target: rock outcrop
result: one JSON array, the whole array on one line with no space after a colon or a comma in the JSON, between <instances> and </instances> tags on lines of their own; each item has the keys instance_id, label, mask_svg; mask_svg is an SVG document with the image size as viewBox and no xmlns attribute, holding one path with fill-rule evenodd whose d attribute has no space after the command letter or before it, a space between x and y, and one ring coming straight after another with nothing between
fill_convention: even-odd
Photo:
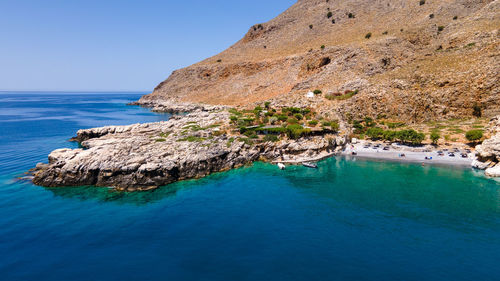
<instances>
[{"instance_id":1,"label":"rock outcrop","mask_svg":"<svg viewBox=\"0 0 500 281\"><path fill-rule=\"evenodd\" d=\"M295 162L307 159L319 159L329 155L344 144L344 138L334 135L307 137L297 140L282 140L278 142L263 142L250 145L236 135L231 135L228 111L205 111L199 110L184 116L176 116L165 122L104 127L78 131L76 140L80 142L83 148L75 149L58 149L49 154L49 164L38 164L32 172L34 176L33 183L48 187L88 185L112 187L126 191L147 190L181 180L202 177L212 173L231 169L245 165L257 160Z\"/></svg>"},{"instance_id":2,"label":"rock outcrop","mask_svg":"<svg viewBox=\"0 0 500 281\"><path fill-rule=\"evenodd\" d=\"M414 122L443 119L471 117L475 106L481 107L484 116L492 117L500 113L500 0L469 0L427 1L421 5L420 1L392 0L301 0L270 22L254 25L241 40L222 53L191 66L173 72L171 76L155 88L153 93L142 98L139 103L153 105L167 101L230 105L245 105L266 100L290 104L303 102L305 92L320 88L324 95L318 98L326 111L336 112L342 117L386 116ZM325 95L341 93L356 89L360 93L351 99L339 100L326 100Z\"/></svg>"},{"instance_id":3,"label":"rock outcrop","mask_svg":"<svg viewBox=\"0 0 500 281\"><path fill-rule=\"evenodd\" d=\"M477 160L472 163L473 167L479 169L485 170L485 175L492 177L500 177L500 116L497 116L490 121L489 128L489 134L492 136L476 147L477 156Z\"/></svg>"}]
</instances>

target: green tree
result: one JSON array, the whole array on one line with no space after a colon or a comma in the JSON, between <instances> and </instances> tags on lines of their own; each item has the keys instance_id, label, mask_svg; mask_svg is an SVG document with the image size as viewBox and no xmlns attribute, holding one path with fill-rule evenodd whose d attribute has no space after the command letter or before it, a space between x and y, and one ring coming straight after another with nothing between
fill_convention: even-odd
<instances>
[{"instance_id":1,"label":"green tree","mask_svg":"<svg viewBox=\"0 0 500 281\"><path fill-rule=\"evenodd\" d=\"M378 140L383 138L384 134L384 130L382 128L376 127L372 127L374 128L369 128L366 133L366 134L370 139L374 140Z\"/></svg>"},{"instance_id":2,"label":"green tree","mask_svg":"<svg viewBox=\"0 0 500 281\"><path fill-rule=\"evenodd\" d=\"M433 144L437 144L439 140L441 137L438 131L437 130L433 130L430 135L430 139L431 139Z\"/></svg>"},{"instance_id":3,"label":"green tree","mask_svg":"<svg viewBox=\"0 0 500 281\"><path fill-rule=\"evenodd\" d=\"M482 139L483 137L483 131L481 130L471 130L467 132L466 131L466 136L467 140L471 141L472 142L476 142Z\"/></svg>"},{"instance_id":4,"label":"green tree","mask_svg":"<svg viewBox=\"0 0 500 281\"><path fill-rule=\"evenodd\" d=\"M385 130L383 134L383 138L388 141L392 141L391 142L395 140L397 136L397 132L395 131L389 130Z\"/></svg>"},{"instance_id":5,"label":"green tree","mask_svg":"<svg viewBox=\"0 0 500 281\"><path fill-rule=\"evenodd\" d=\"M425 134L421 133L419 133L413 129L398 131L395 137L401 141L401 142L406 143L412 144L414 145L421 144L422 142L425 138Z\"/></svg>"}]
</instances>

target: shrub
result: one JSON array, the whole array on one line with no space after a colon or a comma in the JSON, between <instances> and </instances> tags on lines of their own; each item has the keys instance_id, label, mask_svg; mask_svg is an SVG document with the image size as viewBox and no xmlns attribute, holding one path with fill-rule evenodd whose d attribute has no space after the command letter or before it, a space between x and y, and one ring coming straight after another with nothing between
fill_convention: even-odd
<instances>
[{"instance_id":1,"label":"shrub","mask_svg":"<svg viewBox=\"0 0 500 281\"><path fill-rule=\"evenodd\" d=\"M457 20L458 18L458 16L454 16L453 19L453 20Z\"/></svg>"},{"instance_id":2,"label":"shrub","mask_svg":"<svg viewBox=\"0 0 500 281\"><path fill-rule=\"evenodd\" d=\"M241 116L243 114L237 110L233 108L232 108L228 110L228 112L233 114L237 116Z\"/></svg>"},{"instance_id":3,"label":"shrub","mask_svg":"<svg viewBox=\"0 0 500 281\"><path fill-rule=\"evenodd\" d=\"M424 0L420 0L419 5L421 6L425 4L427 2Z\"/></svg>"},{"instance_id":4,"label":"shrub","mask_svg":"<svg viewBox=\"0 0 500 281\"><path fill-rule=\"evenodd\" d=\"M320 49L321 47L321 49L325 49L325 45L321 45Z\"/></svg>"},{"instance_id":5,"label":"shrub","mask_svg":"<svg viewBox=\"0 0 500 281\"><path fill-rule=\"evenodd\" d=\"M310 27L308 28L313 29L313 25L312 24L308 26Z\"/></svg>"},{"instance_id":6,"label":"shrub","mask_svg":"<svg viewBox=\"0 0 500 281\"><path fill-rule=\"evenodd\" d=\"M402 122L395 122L393 123L387 123L387 125L390 129L401 128L399 127L404 127L406 124Z\"/></svg>"},{"instance_id":7,"label":"shrub","mask_svg":"<svg viewBox=\"0 0 500 281\"><path fill-rule=\"evenodd\" d=\"M167 140L163 138L159 138L154 141L159 142L164 142Z\"/></svg>"},{"instance_id":8,"label":"shrub","mask_svg":"<svg viewBox=\"0 0 500 281\"><path fill-rule=\"evenodd\" d=\"M465 133L467 134L465 135L467 139L468 140L472 142L476 142L483 138L483 131L481 130L471 130Z\"/></svg>"},{"instance_id":9,"label":"shrub","mask_svg":"<svg viewBox=\"0 0 500 281\"><path fill-rule=\"evenodd\" d=\"M162 132L158 135L163 138L164 138L168 137L171 133L172 132Z\"/></svg>"},{"instance_id":10,"label":"shrub","mask_svg":"<svg viewBox=\"0 0 500 281\"><path fill-rule=\"evenodd\" d=\"M179 142L183 141L194 142L201 142L205 140L205 138L194 136L188 136L188 137L176 140Z\"/></svg>"},{"instance_id":11,"label":"shrub","mask_svg":"<svg viewBox=\"0 0 500 281\"><path fill-rule=\"evenodd\" d=\"M287 121L288 124L297 124L298 122L299 121L295 118L288 118Z\"/></svg>"},{"instance_id":12,"label":"shrub","mask_svg":"<svg viewBox=\"0 0 500 281\"><path fill-rule=\"evenodd\" d=\"M300 125L297 124L293 124L286 127L286 132L289 137L293 139L297 139L301 137L310 133L310 129L306 129L304 128Z\"/></svg>"},{"instance_id":13,"label":"shrub","mask_svg":"<svg viewBox=\"0 0 500 281\"><path fill-rule=\"evenodd\" d=\"M322 94L322 91L318 89L317 89L312 92L316 95Z\"/></svg>"},{"instance_id":14,"label":"shrub","mask_svg":"<svg viewBox=\"0 0 500 281\"><path fill-rule=\"evenodd\" d=\"M236 122L238 119L238 117L233 115L231 117L230 115L230 119L232 122Z\"/></svg>"},{"instance_id":15,"label":"shrub","mask_svg":"<svg viewBox=\"0 0 500 281\"><path fill-rule=\"evenodd\" d=\"M314 127L319 123L317 120L312 120L308 122L308 125Z\"/></svg>"},{"instance_id":16,"label":"shrub","mask_svg":"<svg viewBox=\"0 0 500 281\"><path fill-rule=\"evenodd\" d=\"M258 106L257 105L254 109L254 111L262 111L262 107Z\"/></svg>"},{"instance_id":17,"label":"shrub","mask_svg":"<svg viewBox=\"0 0 500 281\"><path fill-rule=\"evenodd\" d=\"M235 138L233 137L229 138L229 140L227 142L227 147L230 147L233 142L234 142Z\"/></svg>"},{"instance_id":18,"label":"shrub","mask_svg":"<svg viewBox=\"0 0 500 281\"><path fill-rule=\"evenodd\" d=\"M443 26L438 26L438 30L439 32L443 31L445 27Z\"/></svg>"},{"instance_id":19,"label":"shrub","mask_svg":"<svg viewBox=\"0 0 500 281\"><path fill-rule=\"evenodd\" d=\"M332 130L332 131L337 132L339 131L340 126L338 122L336 121L332 121L330 124L330 126Z\"/></svg>"},{"instance_id":20,"label":"shrub","mask_svg":"<svg viewBox=\"0 0 500 281\"><path fill-rule=\"evenodd\" d=\"M346 100L351 98L357 94L358 94L358 90L354 90L356 91L349 91L344 94L337 93L325 95L327 96L324 97L330 100Z\"/></svg>"},{"instance_id":21,"label":"shrub","mask_svg":"<svg viewBox=\"0 0 500 281\"><path fill-rule=\"evenodd\" d=\"M381 34L386 35L388 34L388 31L385 31Z\"/></svg>"},{"instance_id":22,"label":"shrub","mask_svg":"<svg viewBox=\"0 0 500 281\"><path fill-rule=\"evenodd\" d=\"M243 132L244 135L251 138L255 138L256 136L256 132L253 130L247 130Z\"/></svg>"},{"instance_id":23,"label":"shrub","mask_svg":"<svg viewBox=\"0 0 500 281\"><path fill-rule=\"evenodd\" d=\"M287 108L283 108L282 111L284 113L288 112L292 114L301 113L302 111L302 109L301 108L293 107L289 107Z\"/></svg>"},{"instance_id":24,"label":"shrub","mask_svg":"<svg viewBox=\"0 0 500 281\"><path fill-rule=\"evenodd\" d=\"M332 24L335 24L336 23L334 18L333 20L332 18Z\"/></svg>"},{"instance_id":25,"label":"shrub","mask_svg":"<svg viewBox=\"0 0 500 281\"><path fill-rule=\"evenodd\" d=\"M283 114L281 114L277 116L277 119L280 121L285 121L289 118L285 115Z\"/></svg>"},{"instance_id":26,"label":"shrub","mask_svg":"<svg viewBox=\"0 0 500 281\"><path fill-rule=\"evenodd\" d=\"M304 118L302 114L298 113L294 115L295 118L300 121L300 120L304 120L302 119Z\"/></svg>"},{"instance_id":27,"label":"shrub","mask_svg":"<svg viewBox=\"0 0 500 281\"><path fill-rule=\"evenodd\" d=\"M430 138L433 144L437 144L438 142L441 137L438 131L437 130L433 130L430 135Z\"/></svg>"},{"instance_id":28,"label":"shrub","mask_svg":"<svg viewBox=\"0 0 500 281\"><path fill-rule=\"evenodd\" d=\"M327 13L327 18L331 18L333 15L333 13L331 11Z\"/></svg>"},{"instance_id":29,"label":"shrub","mask_svg":"<svg viewBox=\"0 0 500 281\"><path fill-rule=\"evenodd\" d=\"M353 126L354 128L359 130L363 130L364 127L363 126L360 121L356 120L353 121Z\"/></svg>"},{"instance_id":30,"label":"shrub","mask_svg":"<svg viewBox=\"0 0 500 281\"><path fill-rule=\"evenodd\" d=\"M355 18L355 15L352 13L348 13L348 18Z\"/></svg>"},{"instance_id":31,"label":"shrub","mask_svg":"<svg viewBox=\"0 0 500 281\"><path fill-rule=\"evenodd\" d=\"M270 124L275 124L278 120L278 118L274 116L270 118L269 121Z\"/></svg>"},{"instance_id":32,"label":"shrub","mask_svg":"<svg viewBox=\"0 0 500 281\"><path fill-rule=\"evenodd\" d=\"M274 135L267 135L264 137L264 141L267 142L275 142L279 141L279 140L278 136Z\"/></svg>"},{"instance_id":33,"label":"shrub","mask_svg":"<svg viewBox=\"0 0 500 281\"><path fill-rule=\"evenodd\" d=\"M218 64L219 63L223 61L220 59L217 60Z\"/></svg>"},{"instance_id":34,"label":"shrub","mask_svg":"<svg viewBox=\"0 0 500 281\"><path fill-rule=\"evenodd\" d=\"M329 127L331 124L331 122L329 121L322 121L321 123L323 127Z\"/></svg>"},{"instance_id":35,"label":"shrub","mask_svg":"<svg viewBox=\"0 0 500 281\"><path fill-rule=\"evenodd\" d=\"M431 19L435 18L434 17L434 14L430 14L429 17Z\"/></svg>"},{"instance_id":36,"label":"shrub","mask_svg":"<svg viewBox=\"0 0 500 281\"><path fill-rule=\"evenodd\" d=\"M266 132L272 134L282 134L286 133L286 128L282 127L276 127L272 128L257 128L256 131L261 132Z\"/></svg>"},{"instance_id":37,"label":"shrub","mask_svg":"<svg viewBox=\"0 0 500 281\"><path fill-rule=\"evenodd\" d=\"M478 118L482 116L482 110L480 105L476 103L475 105L474 103L473 110L473 116L478 117Z\"/></svg>"},{"instance_id":38,"label":"shrub","mask_svg":"<svg viewBox=\"0 0 500 281\"><path fill-rule=\"evenodd\" d=\"M366 34L365 37L366 39L370 39L372 35L372 33L370 32Z\"/></svg>"},{"instance_id":39,"label":"shrub","mask_svg":"<svg viewBox=\"0 0 500 281\"><path fill-rule=\"evenodd\" d=\"M268 109L269 109L271 103L269 102L265 102L265 108Z\"/></svg>"},{"instance_id":40,"label":"shrub","mask_svg":"<svg viewBox=\"0 0 500 281\"><path fill-rule=\"evenodd\" d=\"M370 117L365 117L364 122L367 128L368 127L374 127L376 126L376 122Z\"/></svg>"},{"instance_id":41,"label":"shrub","mask_svg":"<svg viewBox=\"0 0 500 281\"><path fill-rule=\"evenodd\" d=\"M251 145L249 146L253 145L253 141L251 139L247 138L238 138L239 141L242 142L247 145Z\"/></svg>"}]
</instances>

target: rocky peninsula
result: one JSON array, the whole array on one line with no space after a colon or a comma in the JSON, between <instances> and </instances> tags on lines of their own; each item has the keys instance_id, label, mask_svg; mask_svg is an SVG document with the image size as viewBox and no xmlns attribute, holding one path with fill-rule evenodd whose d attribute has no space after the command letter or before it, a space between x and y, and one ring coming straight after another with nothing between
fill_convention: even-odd
<instances>
[{"instance_id":1,"label":"rocky peninsula","mask_svg":"<svg viewBox=\"0 0 500 281\"><path fill-rule=\"evenodd\" d=\"M49 154L49 164L38 164L32 172L35 184L49 187L90 185L95 186L113 187L119 190L132 191L150 190L170 183L186 179L200 178L215 172L224 171L246 165L258 160L267 161L298 162L309 160L318 160L329 156L342 149L347 137L326 130L317 135L311 134L297 138L279 137L274 134L272 140L268 140L262 136L246 136L240 133L240 129L231 124L232 113L222 107L204 107L200 105L192 112L186 115L174 115L170 120L163 122L94 128L78 131L74 140L81 143L82 148L74 149L58 149ZM193 108L180 106L173 108L163 105L162 110L183 112Z\"/></svg>"}]
</instances>

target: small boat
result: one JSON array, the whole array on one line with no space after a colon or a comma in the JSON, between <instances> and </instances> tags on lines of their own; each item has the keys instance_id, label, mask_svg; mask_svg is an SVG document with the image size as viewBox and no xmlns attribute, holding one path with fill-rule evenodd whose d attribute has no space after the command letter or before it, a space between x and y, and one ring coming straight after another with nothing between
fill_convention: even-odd
<instances>
[{"instance_id":1,"label":"small boat","mask_svg":"<svg viewBox=\"0 0 500 281\"><path fill-rule=\"evenodd\" d=\"M303 162L302 165L305 167L311 168L315 169L319 167L314 163L307 162Z\"/></svg>"},{"instance_id":2,"label":"small boat","mask_svg":"<svg viewBox=\"0 0 500 281\"><path fill-rule=\"evenodd\" d=\"M282 163L278 163L277 165L280 170L285 170L286 168L286 166Z\"/></svg>"}]
</instances>

